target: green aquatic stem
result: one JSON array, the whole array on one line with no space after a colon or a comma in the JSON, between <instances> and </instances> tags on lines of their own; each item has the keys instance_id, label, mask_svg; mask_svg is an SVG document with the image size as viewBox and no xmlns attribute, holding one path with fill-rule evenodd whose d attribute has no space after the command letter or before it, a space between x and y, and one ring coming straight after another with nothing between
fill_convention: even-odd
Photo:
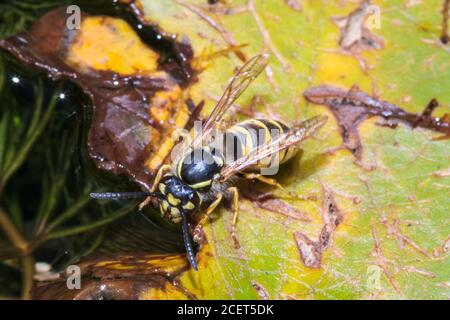
<instances>
[{"instance_id":1,"label":"green aquatic stem","mask_svg":"<svg viewBox=\"0 0 450 320\"><path fill-rule=\"evenodd\" d=\"M60 168L53 170L54 165L52 162L52 158L49 151L47 152L48 164L50 174L49 181L44 181L43 190L50 190L45 193L45 199L39 209L36 220L37 222L35 227L34 234L39 234L42 232L50 218L54 212L64 186L66 179L67 172L70 166L70 162L71 152L67 147L65 148L61 148L60 153L57 160L57 164L63 164ZM68 146L66 136L62 140L62 146Z\"/></svg>"},{"instance_id":2,"label":"green aquatic stem","mask_svg":"<svg viewBox=\"0 0 450 320\"><path fill-rule=\"evenodd\" d=\"M11 220L6 212L0 207L0 227L13 245L22 252L27 252L29 247L27 240L23 236L16 226Z\"/></svg>"},{"instance_id":3,"label":"green aquatic stem","mask_svg":"<svg viewBox=\"0 0 450 320\"><path fill-rule=\"evenodd\" d=\"M22 269L22 299L27 300L31 298L31 289L33 285L34 267L34 260L32 255L30 254L29 249L30 247L28 242L10 219L7 213L0 207L0 227L8 238L15 248L17 248L24 255L20 258Z\"/></svg>"},{"instance_id":4,"label":"green aquatic stem","mask_svg":"<svg viewBox=\"0 0 450 320\"><path fill-rule=\"evenodd\" d=\"M2 117L0 121L0 173L2 170L4 161L4 153L6 149L6 145L7 139L6 134L7 136L8 123L10 120L10 111L11 110L7 109L3 111L3 113Z\"/></svg>"},{"instance_id":5,"label":"green aquatic stem","mask_svg":"<svg viewBox=\"0 0 450 320\"><path fill-rule=\"evenodd\" d=\"M2 91L5 83L5 77L4 60L2 56L0 54L0 92Z\"/></svg>"},{"instance_id":6,"label":"green aquatic stem","mask_svg":"<svg viewBox=\"0 0 450 320\"><path fill-rule=\"evenodd\" d=\"M14 157L10 157L15 160L6 164L6 168L1 177L0 178L0 192L3 190L8 181L11 177L21 166L25 160L30 151L37 139L41 136L51 117L52 113L55 108L57 100L57 94L53 94L52 98L45 112L40 121L32 119L32 126L35 121L37 124L33 131L29 130L26 137L24 138L25 142L20 148ZM41 111L36 111L32 117L39 117Z\"/></svg>"},{"instance_id":7,"label":"green aquatic stem","mask_svg":"<svg viewBox=\"0 0 450 320\"><path fill-rule=\"evenodd\" d=\"M90 200L90 199L89 195L85 195L79 199L75 204L68 209L66 210L49 224L44 232L46 234L48 234L59 226L66 222L75 216L83 207L87 205Z\"/></svg>"},{"instance_id":8,"label":"green aquatic stem","mask_svg":"<svg viewBox=\"0 0 450 320\"><path fill-rule=\"evenodd\" d=\"M29 254L24 256L21 260L22 270L22 294L21 298L24 300L29 300L32 298L31 295L31 290L33 286L34 281L33 280L35 269L34 260L33 255Z\"/></svg>"},{"instance_id":9,"label":"green aquatic stem","mask_svg":"<svg viewBox=\"0 0 450 320\"><path fill-rule=\"evenodd\" d=\"M71 236L93 230L99 227L104 226L113 222L129 213L132 209L136 208L136 204L133 203L129 205L122 208L118 210L114 213L112 213L107 216L96 221L79 226L69 228L49 233L46 237L46 240Z\"/></svg>"}]
</instances>

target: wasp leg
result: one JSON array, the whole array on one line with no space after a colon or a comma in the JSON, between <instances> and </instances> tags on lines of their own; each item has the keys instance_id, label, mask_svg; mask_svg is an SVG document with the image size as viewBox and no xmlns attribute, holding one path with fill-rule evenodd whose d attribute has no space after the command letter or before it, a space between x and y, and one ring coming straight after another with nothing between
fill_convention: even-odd
<instances>
[{"instance_id":1,"label":"wasp leg","mask_svg":"<svg viewBox=\"0 0 450 320\"><path fill-rule=\"evenodd\" d=\"M208 206L204 215L199 222L198 225L203 225L206 221L211 213L215 210L222 200L223 199L223 195L222 194L218 194L217 198Z\"/></svg>"},{"instance_id":2,"label":"wasp leg","mask_svg":"<svg viewBox=\"0 0 450 320\"><path fill-rule=\"evenodd\" d=\"M159 170L158 171L151 188L150 191L153 192L154 192L160 181L163 175L166 171L170 171L171 170L171 166L167 164L166 164L162 166L161 166Z\"/></svg>"},{"instance_id":3,"label":"wasp leg","mask_svg":"<svg viewBox=\"0 0 450 320\"><path fill-rule=\"evenodd\" d=\"M150 203L151 199L151 197L147 197L146 199L139 204L138 209L140 211L146 206Z\"/></svg>"},{"instance_id":4,"label":"wasp leg","mask_svg":"<svg viewBox=\"0 0 450 320\"><path fill-rule=\"evenodd\" d=\"M234 244L234 245L237 250L240 246L236 233L236 226L238 217L239 209L238 203L239 199L239 192L237 188L235 187L231 187L227 189L228 192L233 195L233 209L232 207L233 214L232 227L231 234Z\"/></svg>"},{"instance_id":5,"label":"wasp leg","mask_svg":"<svg viewBox=\"0 0 450 320\"><path fill-rule=\"evenodd\" d=\"M202 237L202 227L206 222L210 215L217 207L221 202L223 198L223 194L218 194L217 198L210 204L206 210L206 211L200 220L197 224L193 232L193 237L195 242L199 242Z\"/></svg>"},{"instance_id":6,"label":"wasp leg","mask_svg":"<svg viewBox=\"0 0 450 320\"><path fill-rule=\"evenodd\" d=\"M237 188L235 187L231 187L227 189L229 193L233 194L233 218L232 223L234 229L235 224L236 226L238 215L238 209L239 193Z\"/></svg>"},{"instance_id":7,"label":"wasp leg","mask_svg":"<svg viewBox=\"0 0 450 320\"><path fill-rule=\"evenodd\" d=\"M266 177L261 174L251 173L245 173L243 174L244 178L249 179L251 180L256 179L266 184L277 187L290 194L292 193L289 191L276 181L275 179L269 178Z\"/></svg>"},{"instance_id":8,"label":"wasp leg","mask_svg":"<svg viewBox=\"0 0 450 320\"><path fill-rule=\"evenodd\" d=\"M162 177L165 172L171 170L171 166L166 164L166 165L161 166L159 170L158 171L151 188L151 192L154 192L160 181ZM147 197L144 201L140 203L138 208L139 210L140 211L151 202L151 197Z\"/></svg>"},{"instance_id":9,"label":"wasp leg","mask_svg":"<svg viewBox=\"0 0 450 320\"><path fill-rule=\"evenodd\" d=\"M256 179L266 184L277 187L287 193L291 198L301 200L313 200L317 198L314 195L300 196L290 191L285 188L274 179L265 177L265 176L261 174L250 173L246 173L242 175L244 178L249 179L251 180Z\"/></svg>"}]
</instances>

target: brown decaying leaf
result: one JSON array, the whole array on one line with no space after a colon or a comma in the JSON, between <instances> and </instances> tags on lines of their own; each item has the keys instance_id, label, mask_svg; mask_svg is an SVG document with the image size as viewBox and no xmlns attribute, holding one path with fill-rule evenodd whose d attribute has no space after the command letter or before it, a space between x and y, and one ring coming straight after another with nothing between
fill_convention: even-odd
<instances>
[{"instance_id":1,"label":"brown decaying leaf","mask_svg":"<svg viewBox=\"0 0 450 320\"><path fill-rule=\"evenodd\" d=\"M82 13L81 30L69 30L66 25L66 18L65 8L53 10L42 17L33 25L30 32L24 32L5 40L0 40L0 47L10 52L25 64L35 69L45 71L54 79L71 79L89 96L93 104L93 116L88 138L89 153L99 167L116 174L125 174L144 187L148 188L156 168L164 161L167 154L159 153L161 146L170 151L172 133L175 127L183 128L191 121L192 113L199 115L186 105L187 96L182 88L194 80L193 74L184 80L178 75L193 72L186 65L194 54L188 44L176 42L173 38L161 34L160 40L172 44L177 56L183 55L186 64L182 65L172 61L162 63L157 52L145 44L131 27L122 20L104 16L92 16Z\"/></svg>"},{"instance_id":2,"label":"brown decaying leaf","mask_svg":"<svg viewBox=\"0 0 450 320\"><path fill-rule=\"evenodd\" d=\"M105 16L91 16L83 13L81 30L67 30L65 9L61 8L51 11L42 17L32 26L31 31L22 33L5 40L0 40L0 47L10 52L26 65L38 70L42 70L55 80L70 79L82 88L93 102L93 117L88 138L88 146L90 155L99 167L116 174L125 174L148 189L156 169L169 154L159 152L159 148L171 151L171 136L174 128L181 127L190 128L197 117L204 103L195 106L183 90L195 77L184 81L178 75L184 72L191 72L190 68L180 71L183 65L162 65L158 53L141 42L135 32L121 20ZM175 283L177 276L188 268L183 254L164 257L144 255L133 251L131 255L117 254L109 260L99 260L92 256L81 262L83 290L67 290L65 274L56 282L39 284L34 290L33 296L38 299L135 299L144 294L149 298L166 294L171 291L183 297L194 298ZM311 221L304 213L282 201L266 195L254 202L262 208L280 213L291 218ZM192 49L185 44L179 44L174 48L180 48L188 59L192 58ZM263 288L257 285L257 290L261 296L267 297ZM139 7L133 7L136 12Z\"/></svg>"},{"instance_id":3,"label":"brown decaying leaf","mask_svg":"<svg viewBox=\"0 0 450 320\"><path fill-rule=\"evenodd\" d=\"M183 255L153 255L143 254L139 255L135 253L131 256L115 256L108 260L103 259L87 261L79 264L81 271L81 288L77 290L68 290L67 283L73 283L72 274L61 273L61 280L50 283L38 284L33 290L33 299L55 299L66 300L70 299L91 300L125 300L148 299L157 299L165 295L186 299L196 299L178 281L179 274L188 269L187 261Z\"/></svg>"},{"instance_id":4,"label":"brown decaying leaf","mask_svg":"<svg viewBox=\"0 0 450 320\"><path fill-rule=\"evenodd\" d=\"M307 89L304 93L305 98L311 103L328 106L334 115L339 125L339 129L343 140L343 146L350 151L351 151L358 161L362 159L362 146L358 131L359 124L370 117L379 116L386 120L386 125L393 128L400 123L406 124L413 128L419 127L433 130L444 134L450 136L450 122L447 117L437 118L432 116L432 112L437 106L437 101L433 98L422 114L417 114L409 113L391 103L370 96L355 86L348 91L343 89L331 86L319 86Z\"/></svg>"}]
</instances>

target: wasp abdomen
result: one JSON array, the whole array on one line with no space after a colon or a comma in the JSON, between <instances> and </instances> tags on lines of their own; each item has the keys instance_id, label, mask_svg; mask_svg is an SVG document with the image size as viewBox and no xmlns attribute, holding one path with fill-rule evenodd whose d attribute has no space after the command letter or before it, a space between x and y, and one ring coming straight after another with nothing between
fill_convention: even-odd
<instances>
[{"instance_id":1,"label":"wasp abdomen","mask_svg":"<svg viewBox=\"0 0 450 320\"><path fill-rule=\"evenodd\" d=\"M238 123L226 130L224 140L225 159L227 163L229 163L247 155L256 147L271 143L281 135L289 132L290 128L282 122L277 120L257 119L250 119ZM280 164L292 158L296 151L296 147L290 147L278 153L278 161ZM270 163L270 159L268 158L260 161L249 169L256 169L268 166Z\"/></svg>"}]
</instances>

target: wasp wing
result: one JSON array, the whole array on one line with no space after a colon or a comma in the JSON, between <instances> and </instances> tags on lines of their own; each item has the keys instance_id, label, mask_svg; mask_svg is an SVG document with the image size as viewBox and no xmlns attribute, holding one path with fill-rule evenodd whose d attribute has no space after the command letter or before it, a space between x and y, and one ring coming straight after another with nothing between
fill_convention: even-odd
<instances>
[{"instance_id":1,"label":"wasp wing","mask_svg":"<svg viewBox=\"0 0 450 320\"><path fill-rule=\"evenodd\" d=\"M246 89L250 84L264 69L267 64L269 55L267 54L261 54L253 57L246 62L236 73L230 80L223 94L204 124L202 128L202 132L197 135L193 140L192 147L196 147L219 123L224 114L234 102Z\"/></svg>"},{"instance_id":2,"label":"wasp wing","mask_svg":"<svg viewBox=\"0 0 450 320\"><path fill-rule=\"evenodd\" d=\"M317 116L302 122L298 125L294 127L288 132L280 136L269 143L255 148L246 155L231 163L223 167L221 171L221 181L225 181L235 174L244 170L254 165L259 161L263 159L295 145L309 137L325 124L328 118L329 117L323 115L321 116Z\"/></svg>"}]
</instances>

